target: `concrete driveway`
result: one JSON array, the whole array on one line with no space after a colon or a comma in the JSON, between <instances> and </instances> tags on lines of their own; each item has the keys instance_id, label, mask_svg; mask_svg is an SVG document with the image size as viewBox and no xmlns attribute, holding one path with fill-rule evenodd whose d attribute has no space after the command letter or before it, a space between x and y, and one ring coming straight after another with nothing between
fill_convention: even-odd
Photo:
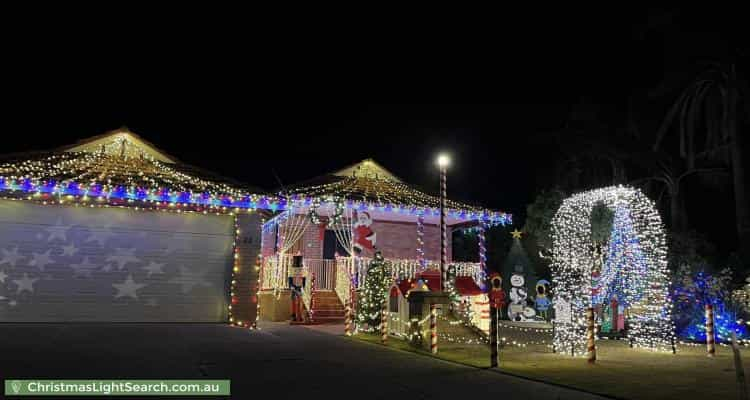
<instances>
[{"instance_id":1,"label":"concrete driveway","mask_svg":"<svg viewBox=\"0 0 750 400\"><path fill-rule=\"evenodd\" d=\"M249 399L260 394L272 395L279 399L442 399L465 400L479 398L511 399L593 399L598 397L571 390L407 353L384 349L379 346L345 339L332 333L341 332L340 327L303 327L278 324L261 324L261 330L253 331L216 324L0 324L0 378L61 378L178 379L232 379L232 397Z\"/></svg>"}]
</instances>

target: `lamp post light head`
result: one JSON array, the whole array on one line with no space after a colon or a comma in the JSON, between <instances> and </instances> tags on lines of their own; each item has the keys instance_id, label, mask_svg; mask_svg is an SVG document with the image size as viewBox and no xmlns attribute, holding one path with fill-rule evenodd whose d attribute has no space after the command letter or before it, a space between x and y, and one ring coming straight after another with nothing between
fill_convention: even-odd
<instances>
[{"instance_id":1,"label":"lamp post light head","mask_svg":"<svg viewBox=\"0 0 750 400\"><path fill-rule=\"evenodd\" d=\"M451 161L450 158L447 154L439 154L437 158L437 163L441 168L445 168L449 166Z\"/></svg>"}]
</instances>

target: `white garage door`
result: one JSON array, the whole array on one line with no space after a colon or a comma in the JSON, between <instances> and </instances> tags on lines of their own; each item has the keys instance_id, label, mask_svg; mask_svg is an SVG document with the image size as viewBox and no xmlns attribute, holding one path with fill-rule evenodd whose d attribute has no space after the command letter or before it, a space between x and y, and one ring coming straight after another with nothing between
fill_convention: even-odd
<instances>
[{"instance_id":1,"label":"white garage door","mask_svg":"<svg viewBox=\"0 0 750 400\"><path fill-rule=\"evenodd\" d=\"M233 222L230 216L181 214L109 208L95 208L39 205L23 201L0 200L0 322L112 321L135 322L218 322L226 320L227 290L232 264Z\"/></svg>"}]
</instances>

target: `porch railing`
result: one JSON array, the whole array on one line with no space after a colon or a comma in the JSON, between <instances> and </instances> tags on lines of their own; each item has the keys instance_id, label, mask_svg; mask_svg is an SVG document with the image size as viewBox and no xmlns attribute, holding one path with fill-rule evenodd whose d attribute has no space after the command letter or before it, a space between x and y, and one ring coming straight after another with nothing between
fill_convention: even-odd
<instances>
[{"instance_id":1,"label":"porch railing","mask_svg":"<svg viewBox=\"0 0 750 400\"><path fill-rule=\"evenodd\" d=\"M353 285L354 272L356 268L356 259L351 257L338 257L336 260L336 272L335 291L342 304L346 306L351 298L351 292Z\"/></svg>"},{"instance_id":2,"label":"porch railing","mask_svg":"<svg viewBox=\"0 0 750 400\"><path fill-rule=\"evenodd\" d=\"M305 259L303 262L308 278L314 273L316 277L315 290L334 290L342 302L349 298L352 284L356 290L361 287L364 282L371 259L367 258L339 257L334 260L314 259ZM261 277L261 288L266 290L271 289L287 289L288 270L292 264L292 256L277 256L265 257ZM387 259L394 280L408 279L413 278L420 272L427 270L439 270L439 263L432 261L427 261L424 267L416 260L410 259ZM478 284L482 278L482 272L478 263L460 262L449 263L454 269L457 276L471 276Z\"/></svg>"},{"instance_id":3,"label":"porch railing","mask_svg":"<svg viewBox=\"0 0 750 400\"><path fill-rule=\"evenodd\" d=\"M285 255L268 256L264 260L261 275L261 289L267 290L272 289L286 289L288 285L287 280L290 268L292 264L293 256ZM303 265L305 269L308 283L313 273L316 275L315 290L334 290L336 279L336 260L312 259L303 259Z\"/></svg>"},{"instance_id":4,"label":"porch railing","mask_svg":"<svg viewBox=\"0 0 750 400\"><path fill-rule=\"evenodd\" d=\"M327 259L308 259L303 261L307 274L308 279L309 281L314 273L315 276L315 290L334 290L335 286L336 270L336 261Z\"/></svg>"}]
</instances>

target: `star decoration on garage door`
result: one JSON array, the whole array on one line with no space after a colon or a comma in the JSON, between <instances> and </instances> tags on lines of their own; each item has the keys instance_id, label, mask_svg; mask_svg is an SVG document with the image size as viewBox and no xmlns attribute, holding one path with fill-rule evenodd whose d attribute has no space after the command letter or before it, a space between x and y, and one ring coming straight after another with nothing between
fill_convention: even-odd
<instances>
[{"instance_id":1,"label":"star decoration on garage door","mask_svg":"<svg viewBox=\"0 0 750 400\"><path fill-rule=\"evenodd\" d=\"M123 297L124 296L131 297L138 300L137 291L147 285L144 284L137 284L133 279L132 275L128 275L127 279L123 282L118 284L119 283L111 284L117 291L115 298Z\"/></svg>"},{"instance_id":2,"label":"star decoration on garage door","mask_svg":"<svg viewBox=\"0 0 750 400\"><path fill-rule=\"evenodd\" d=\"M66 236L67 232L71 227L63 224L62 222L62 218L58 218L57 223L53 226L44 229L49 233L48 239L47 237L48 242L52 242L58 240L64 242L68 241Z\"/></svg>"},{"instance_id":3,"label":"star decoration on garage door","mask_svg":"<svg viewBox=\"0 0 750 400\"><path fill-rule=\"evenodd\" d=\"M231 267L232 224L227 224L227 237L218 239L197 235L201 228L199 220L176 233L165 230L150 215L144 214L138 222L142 226L150 223L156 225L150 229L138 229L129 223L132 216L125 215L120 221L111 221L104 217L90 217L87 211L48 207L55 217L44 220L24 222L37 216L19 216L23 223L7 223L0 220L0 322L17 320L20 316L49 312L50 305L65 309L94 309L101 306L109 312L120 312L124 315L139 315L126 309L141 307L159 320L171 312L157 310L189 310L200 304L208 309L219 310L225 308L225 274Z\"/></svg>"},{"instance_id":4,"label":"star decoration on garage door","mask_svg":"<svg viewBox=\"0 0 750 400\"><path fill-rule=\"evenodd\" d=\"M182 293L188 293L192 291L195 286L209 286L208 282L206 282L203 276L203 273L197 273L191 270L182 264L179 269L179 275L173 278L168 282L180 284L181 286Z\"/></svg>"}]
</instances>

